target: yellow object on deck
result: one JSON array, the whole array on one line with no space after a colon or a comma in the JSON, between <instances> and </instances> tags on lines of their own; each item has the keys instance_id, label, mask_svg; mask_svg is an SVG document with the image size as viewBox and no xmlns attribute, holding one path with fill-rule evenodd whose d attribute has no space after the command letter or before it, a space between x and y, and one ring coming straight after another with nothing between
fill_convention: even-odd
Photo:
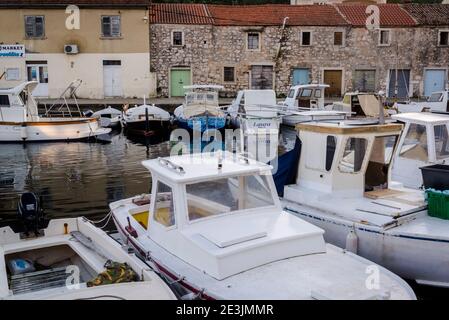
<instances>
[{"instance_id":1,"label":"yellow object on deck","mask_svg":"<svg viewBox=\"0 0 449 320\"><path fill-rule=\"evenodd\" d=\"M134 219L146 229L148 229L148 223L149 211L145 211L137 213L136 213L132 215Z\"/></svg>"}]
</instances>

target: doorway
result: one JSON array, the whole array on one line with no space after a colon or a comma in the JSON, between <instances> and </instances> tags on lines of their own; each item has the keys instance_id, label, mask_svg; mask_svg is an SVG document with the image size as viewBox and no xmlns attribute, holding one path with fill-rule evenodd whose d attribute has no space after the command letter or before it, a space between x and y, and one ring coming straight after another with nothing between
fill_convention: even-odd
<instances>
[{"instance_id":1,"label":"doorway","mask_svg":"<svg viewBox=\"0 0 449 320\"><path fill-rule=\"evenodd\" d=\"M323 83L329 85L329 87L325 89L325 96L328 97L340 97L342 93L342 71L340 70L324 70Z\"/></svg>"},{"instance_id":2,"label":"doorway","mask_svg":"<svg viewBox=\"0 0 449 320\"><path fill-rule=\"evenodd\" d=\"M185 86L187 86L191 84L191 73L190 69L182 68L184 69L171 69L170 74L170 96L173 97L183 97L185 93L184 85Z\"/></svg>"},{"instance_id":3,"label":"doorway","mask_svg":"<svg viewBox=\"0 0 449 320\"><path fill-rule=\"evenodd\" d=\"M121 64L121 60L103 60L103 77L104 97L122 97L123 93L122 92L121 73L122 75Z\"/></svg>"},{"instance_id":4,"label":"doorway","mask_svg":"<svg viewBox=\"0 0 449 320\"><path fill-rule=\"evenodd\" d=\"M310 82L309 77L309 69L305 68L296 68L294 69L293 70L293 85L300 85L307 84Z\"/></svg>"},{"instance_id":5,"label":"doorway","mask_svg":"<svg viewBox=\"0 0 449 320\"><path fill-rule=\"evenodd\" d=\"M426 71L425 69L424 86L424 96L429 97L433 92L446 90L445 89L446 71L445 69L427 69Z\"/></svg>"},{"instance_id":6,"label":"doorway","mask_svg":"<svg viewBox=\"0 0 449 320\"><path fill-rule=\"evenodd\" d=\"M36 97L49 97L48 82L49 81L48 74L48 68L47 61L26 61L27 71L27 77L28 81L37 81L38 84L31 94Z\"/></svg>"},{"instance_id":7,"label":"doorway","mask_svg":"<svg viewBox=\"0 0 449 320\"><path fill-rule=\"evenodd\" d=\"M273 89L273 66L269 65L253 65L251 68L251 89Z\"/></svg>"}]
</instances>

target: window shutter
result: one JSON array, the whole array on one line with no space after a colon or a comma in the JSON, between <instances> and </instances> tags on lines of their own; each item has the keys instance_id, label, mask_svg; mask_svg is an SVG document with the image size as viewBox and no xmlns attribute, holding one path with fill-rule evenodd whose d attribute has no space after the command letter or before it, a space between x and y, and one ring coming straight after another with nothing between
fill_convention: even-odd
<instances>
[{"instance_id":1,"label":"window shutter","mask_svg":"<svg viewBox=\"0 0 449 320\"><path fill-rule=\"evenodd\" d=\"M35 37L43 37L44 35L44 24L43 17L35 17Z\"/></svg>"},{"instance_id":2,"label":"window shutter","mask_svg":"<svg viewBox=\"0 0 449 320\"><path fill-rule=\"evenodd\" d=\"M33 37L34 35L34 17L30 16L27 16L25 19L25 29L26 37Z\"/></svg>"},{"instance_id":3,"label":"window shutter","mask_svg":"<svg viewBox=\"0 0 449 320\"><path fill-rule=\"evenodd\" d=\"M111 28L110 17L102 17L102 35L107 37L110 36L111 36Z\"/></svg>"},{"instance_id":4,"label":"window shutter","mask_svg":"<svg viewBox=\"0 0 449 320\"><path fill-rule=\"evenodd\" d=\"M111 35L114 36L120 36L120 16L112 16L111 19Z\"/></svg>"}]
</instances>

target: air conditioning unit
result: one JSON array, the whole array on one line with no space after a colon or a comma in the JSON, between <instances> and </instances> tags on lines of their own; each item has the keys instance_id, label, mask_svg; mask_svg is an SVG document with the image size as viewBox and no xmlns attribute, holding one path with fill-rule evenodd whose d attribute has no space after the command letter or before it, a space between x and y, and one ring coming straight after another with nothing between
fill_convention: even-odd
<instances>
[{"instance_id":1,"label":"air conditioning unit","mask_svg":"<svg viewBox=\"0 0 449 320\"><path fill-rule=\"evenodd\" d=\"M76 54L80 51L78 51L78 46L74 44L67 44L69 45L64 45L64 53L69 54Z\"/></svg>"}]
</instances>

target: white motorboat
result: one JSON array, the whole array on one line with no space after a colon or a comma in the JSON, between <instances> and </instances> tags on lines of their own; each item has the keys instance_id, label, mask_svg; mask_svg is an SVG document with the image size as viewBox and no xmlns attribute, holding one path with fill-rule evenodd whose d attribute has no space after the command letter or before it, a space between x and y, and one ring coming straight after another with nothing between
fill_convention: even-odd
<instances>
[{"instance_id":1,"label":"white motorboat","mask_svg":"<svg viewBox=\"0 0 449 320\"><path fill-rule=\"evenodd\" d=\"M125 110L123 117L123 124L128 133L136 135L150 136L157 133L163 135L164 135L168 132L173 120L169 112L166 111L161 108L154 105L148 105L147 106L145 96L143 105L138 106Z\"/></svg>"},{"instance_id":2,"label":"white motorboat","mask_svg":"<svg viewBox=\"0 0 449 320\"><path fill-rule=\"evenodd\" d=\"M108 107L98 111L94 112L91 116L91 117L98 118L102 127L113 128L119 126L121 123L122 115L122 111L119 110L111 107L112 106L108 106Z\"/></svg>"},{"instance_id":3,"label":"white motorboat","mask_svg":"<svg viewBox=\"0 0 449 320\"><path fill-rule=\"evenodd\" d=\"M373 93L363 92L349 92L345 93L342 101L335 102L332 104L326 107L329 110L338 111L342 111L346 112L353 117L364 117L379 118L379 95ZM384 117L389 115L388 111L384 109Z\"/></svg>"},{"instance_id":4,"label":"white motorboat","mask_svg":"<svg viewBox=\"0 0 449 320\"><path fill-rule=\"evenodd\" d=\"M38 115L38 111L37 104L31 93L38 83L35 81L29 81L10 89L0 89L0 142L18 142L51 141L62 140L64 141L89 139L104 134L109 133L110 129L100 127L97 119L81 117L42 117Z\"/></svg>"},{"instance_id":5,"label":"white motorboat","mask_svg":"<svg viewBox=\"0 0 449 320\"><path fill-rule=\"evenodd\" d=\"M203 132L210 129L214 130L219 130L225 127L226 123L226 118L225 114L219 105L218 92L224 88L220 85L208 85L199 85L183 86L186 91L185 96L185 102L174 110L174 114L176 118L179 127L183 129Z\"/></svg>"},{"instance_id":6,"label":"white motorboat","mask_svg":"<svg viewBox=\"0 0 449 320\"><path fill-rule=\"evenodd\" d=\"M406 113L427 111L442 112L449 112L449 90L445 90L443 91L438 91L434 92L428 97L426 101L418 102L411 101L403 102L397 102L393 105L393 109L400 113Z\"/></svg>"},{"instance_id":7,"label":"white motorboat","mask_svg":"<svg viewBox=\"0 0 449 320\"><path fill-rule=\"evenodd\" d=\"M207 299L416 299L413 291L402 279L389 271L361 257L326 243L323 238L323 230L282 210L271 173L271 166L228 152L192 154L142 161L143 165L150 170L152 179L152 193L141 195L111 203L110 206L114 221L125 243L133 247L150 260L155 269L160 270L171 283L176 283L186 296ZM376 270L375 280L372 284L372 270Z\"/></svg>"},{"instance_id":8,"label":"white motorboat","mask_svg":"<svg viewBox=\"0 0 449 320\"><path fill-rule=\"evenodd\" d=\"M57 219L51 220L47 228L42 231L43 235L33 238L24 238L20 233L16 233L9 227L0 228L0 299L35 300L72 300L93 299L128 300L150 300L177 299L163 280L133 253L127 253L118 242L85 219L81 218ZM110 272L111 284L101 283L101 274L107 270L112 270L126 275L114 279L114 274Z\"/></svg>"},{"instance_id":9,"label":"white motorboat","mask_svg":"<svg viewBox=\"0 0 449 320\"><path fill-rule=\"evenodd\" d=\"M422 112L416 113L401 113L396 115L392 115L392 118L405 124L404 130L395 153L392 170L392 180L402 183L404 186L417 189L423 185L423 179L419 168L430 165L449 163L449 147L448 142L449 114Z\"/></svg>"},{"instance_id":10,"label":"white motorboat","mask_svg":"<svg viewBox=\"0 0 449 320\"><path fill-rule=\"evenodd\" d=\"M366 258L379 264L405 278L415 280L419 283L440 286L449 286L449 270L446 266L449 255L449 221L428 216L424 195L421 190L408 189L390 179L391 160L402 130L402 125L398 123L362 125L353 125L350 121L338 123L305 123L297 126L302 146L296 183L285 187L283 203L284 209L303 219L308 221L325 230L325 239L335 245L349 249Z\"/></svg>"}]
</instances>

